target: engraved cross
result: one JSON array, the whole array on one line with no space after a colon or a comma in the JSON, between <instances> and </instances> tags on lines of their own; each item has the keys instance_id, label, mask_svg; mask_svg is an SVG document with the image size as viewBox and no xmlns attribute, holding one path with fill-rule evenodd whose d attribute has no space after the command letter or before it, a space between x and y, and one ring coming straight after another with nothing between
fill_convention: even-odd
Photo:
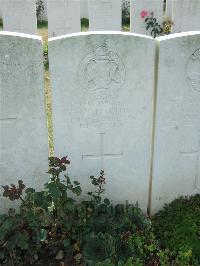
<instances>
[{"instance_id":1,"label":"engraved cross","mask_svg":"<svg viewBox=\"0 0 200 266\"><path fill-rule=\"evenodd\" d=\"M7 123L15 121L17 118L15 117L8 117L6 118L0 118L0 122L9 122Z\"/></svg>"},{"instance_id":2,"label":"engraved cross","mask_svg":"<svg viewBox=\"0 0 200 266\"><path fill-rule=\"evenodd\" d=\"M104 170L104 159L107 158L114 159L118 159L122 157L123 153L105 153L104 149L105 145L104 143L105 133L100 133L100 153L98 154L88 154L82 155L82 159L99 159L101 162L101 170Z\"/></svg>"},{"instance_id":3,"label":"engraved cross","mask_svg":"<svg viewBox=\"0 0 200 266\"><path fill-rule=\"evenodd\" d=\"M194 189L196 189L200 191L200 140L198 146L197 150L184 152L181 152L181 154L188 156L195 156L195 176L194 185Z\"/></svg>"}]
</instances>

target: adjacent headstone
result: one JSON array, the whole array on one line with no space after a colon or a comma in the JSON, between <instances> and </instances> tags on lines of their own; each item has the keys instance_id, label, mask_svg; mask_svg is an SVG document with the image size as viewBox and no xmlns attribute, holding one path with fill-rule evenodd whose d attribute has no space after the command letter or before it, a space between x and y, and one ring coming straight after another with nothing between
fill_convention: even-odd
<instances>
[{"instance_id":1,"label":"adjacent headstone","mask_svg":"<svg viewBox=\"0 0 200 266\"><path fill-rule=\"evenodd\" d=\"M48 22L48 31L49 37L53 37L82 31L81 30L80 13L80 1L78 0L47 0Z\"/></svg>"},{"instance_id":2,"label":"adjacent headstone","mask_svg":"<svg viewBox=\"0 0 200 266\"><path fill-rule=\"evenodd\" d=\"M90 31L121 31L122 10L121 9L121 0L89 0L89 27Z\"/></svg>"},{"instance_id":3,"label":"adjacent headstone","mask_svg":"<svg viewBox=\"0 0 200 266\"><path fill-rule=\"evenodd\" d=\"M0 0L0 18L2 18L2 1L4 0Z\"/></svg>"},{"instance_id":4,"label":"adjacent headstone","mask_svg":"<svg viewBox=\"0 0 200 266\"><path fill-rule=\"evenodd\" d=\"M37 25L36 8L36 4L35 0L4 0L3 3L2 15L3 17L3 30L6 31L16 32L37 35Z\"/></svg>"},{"instance_id":5,"label":"adjacent headstone","mask_svg":"<svg viewBox=\"0 0 200 266\"><path fill-rule=\"evenodd\" d=\"M88 4L88 0L80 0L80 10L81 18L89 18Z\"/></svg>"},{"instance_id":6,"label":"adjacent headstone","mask_svg":"<svg viewBox=\"0 0 200 266\"><path fill-rule=\"evenodd\" d=\"M164 15L163 6L163 0L131 0L130 14L131 32L148 35L150 35L150 31L146 30L146 26L145 19L146 18L145 14L149 14L148 15L152 12L153 12L153 17L156 18L157 22L162 25Z\"/></svg>"},{"instance_id":7,"label":"adjacent headstone","mask_svg":"<svg viewBox=\"0 0 200 266\"><path fill-rule=\"evenodd\" d=\"M152 209L153 213L162 207L166 203L180 196L189 195L200 192L200 99L200 32L193 33L177 34L161 37L157 39L160 47L159 51L157 97L157 104L155 136L155 149L152 194Z\"/></svg>"},{"instance_id":8,"label":"adjacent headstone","mask_svg":"<svg viewBox=\"0 0 200 266\"><path fill-rule=\"evenodd\" d=\"M2 212L7 208L12 206L9 200L2 198L3 185L17 184L18 179L22 179L27 187L33 187L40 190L43 184L48 180L46 174L48 167L48 139L47 130L44 101L44 81L43 68L42 43L41 38L23 34L3 32L0 32L0 123L0 193L1 197L0 202L0 211Z\"/></svg>"},{"instance_id":9,"label":"adjacent headstone","mask_svg":"<svg viewBox=\"0 0 200 266\"><path fill-rule=\"evenodd\" d=\"M172 20L172 16L173 4L173 0L167 0L165 6L165 11L166 17L168 20Z\"/></svg>"},{"instance_id":10,"label":"adjacent headstone","mask_svg":"<svg viewBox=\"0 0 200 266\"><path fill-rule=\"evenodd\" d=\"M141 208L145 211L147 210L149 173L152 115L152 103L154 83L154 71L155 41L149 37L140 37L135 35L122 33L110 34L105 33L93 34L82 33L60 38L49 39L49 50L50 70L52 85L53 115L54 140L56 156L68 156L71 161L69 169L69 176L81 182L84 192L91 190L89 176L93 175L98 176L101 170L105 170L106 184L106 195L115 202L123 202L127 200L132 203L138 201Z\"/></svg>"},{"instance_id":11,"label":"adjacent headstone","mask_svg":"<svg viewBox=\"0 0 200 266\"><path fill-rule=\"evenodd\" d=\"M200 30L200 1L198 0L168 0L167 5L168 14L171 19L172 20L174 25L173 28L173 32L177 33L178 32L195 31Z\"/></svg>"}]
</instances>

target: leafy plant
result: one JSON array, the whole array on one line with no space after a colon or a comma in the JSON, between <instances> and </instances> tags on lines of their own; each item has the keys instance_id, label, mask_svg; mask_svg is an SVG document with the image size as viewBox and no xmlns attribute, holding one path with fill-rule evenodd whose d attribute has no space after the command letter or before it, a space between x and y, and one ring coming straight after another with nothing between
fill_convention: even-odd
<instances>
[{"instance_id":1,"label":"leafy plant","mask_svg":"<svg viewBox=\"0 0 200 266\"><path fill-rule=\"evenodd\" d=\"M81 18L81 30L83 31L87 31L89 27L89 19L85 18Z\"/></svg>"},{"instance_id":2,"label":"leafy plant","mask_svg":"<svg viewBox=\"0 0 200 266\"><path fill-rule=\"evenodd\" d=\"M146 24L146 30L150 30L152 36L155 38L158 36L167 35L165 34L170 34L173 23L169 20L164 21L161 26L157 21L158 20L154 17L154 13L153 12L149 12L145 10L143 10L140 15L143 20L144 18L144 20Z\"/></svg>"},{"instance_id":3,"label":"leafy plant","mask_svg":"<svg viewBox=\"0 0 200 266\"><path fill-rule=\"evenodd\" d=\"M75 181L72 182L65 172L70 162L66 156L60 159L56 157L49 157L49 170L50 178L49 182L45 184L44 189L38 192L31 188L26 188L21 180L18 181L18 185L4 186L4 196L12 200L21 200L19 214L12 210L7 214L0 216L0 263L18 265L40 262L46 263L50 260L63 260L69 264L81 265L81 263L88 265L94 265L100 263L107 265L136 265L131 262L138 262L145 263L149 261L151 256L147 254L149 249L157 261L158 258L152 247L152 237L150 221L141 213L138 207L126 203L126 205L120 204L113 207L109 199L103 197L105 190L106 179L103 170L98 177L91 176L90 179L95 189L88 193L89 199L77 203L76 199L81 193L81 188L79 182Z\"/></svg>"},{"instance_id":4,"label":"leafy plant","mask_svg":"<svg viewBox=\"0 0 200 266\"><path fill-rule=\"evenodd\" d=\"M26 189L24 199L22 199L22 193L25 188L25 186L22 181L18 182L19 186L17 187L14 185L8 186L4 186L4 196L8 197L12 200L16 200L20 199L22 202L20 207L19 214L17 214L13 211L8 214L1 217L0 224L0 262L15 262L19 263L23 261L26 263L32 263L42 257L47 253L49 257L55 258L60 251L67 254L68 258L73 257L73 245L77 242L75 237L79 229L84 223L78 215L77 207L75 201L72 195L79 196L81 192L81 189L77 180L72 183L67 175L64 175L65 181L60 181L61 174L66 170L66 166L70 163L66 157L60 158L50 157L50 168L48 172L51 176L50 181L45 185L45 189L39 192L37 192L31 188Z\"/></svg>"},{"instance_id":5,"label":"leafy plant","mask_svg":"<svg viewBox=\"0 0 200 266\"><path fill-rule=\"evenodd\" d=\"M43 54L44 64L45 70L48 70L49 68L48 51L48 44L45 44L43 47Z\"/></svg>"},{"instance_id":6,"label":"leafy plant","mask_svg":"<svg viewBox=\"0 0 200 266\"><path fill-rule=\"evenodd\" d=\"M18 183L18 187L15 187L17 186L13 184L12 183L10 187L6 185L7 186L2 186L4 190L3 195L5 197L7 197L12 201L19 199L21 199L23 202L22 196L21 198L23 190L25 189L25 185L24 185L22 180L19 180Z\"/></svg>"},{"instance_id":7,"label":"leafy plant","mask_svg":"<svg viewBox=\"0 0 200 266\"><path fill-rule=\"evenodd\" d=\"M126 0L123 0L122 3L122 24L129 24L130 22L130 1Z\"/></svg>"},{"instance_id":8,"label":"leafy plant","mask_svg":"<svg viewBox=\"0 0 200 266\"><path fill-rule=\"evenodd\" d=\"M165 206L163 210L159 211L155 216L153 220L154 231L157 238L160 243L160 245L163 249L167 249L171 252L171 257L175 257L175 262L179 265L200 265L200 200L200 195L199 194L189 197L182 197Z\"/></svg>"},{"instance_id":9,"label":"leafy plant","mask_svg":"<svg viewBox=\"0 0 200 266\"><path fill-rule=\"evenodd\" d=\"M87 238L86 242L83 248L83 255L85 259L85 260L89 265L93 265L94 263L101 262L111 257L112 257L112 252L114 241L113 237L109 234L98 233L98 234L91 233Z\"/></svg>"},{"instance_id":10,"label":"leafy plant","mask_svg":"<svg viewBox=\"0 0 200 266\"><path fill-rule=\"evenodd\" d=\"M42 17L44 13L44 7L43 0L37 0L36 3L36 10L37 20L41 22L42 21Z\"/></svg>"},{"instance_id":11,"label":"leafy plant","mask_svg":"<svg viewBox=\"0 0 200 266\"><path fill-rule=\"evenodd\" d=\"M0 265L29 265L33 264L52 265L55 261L59 261L67 265L92 266L137 266L148 265L152 266L177 265L199 265L199 253L200 203L200 195L187 199L180 199L167 206L153 218L154 232L150 221L137 206L128 203L113 205L109 199L104 197L106 179L103 170L98 177L91 176L90 180L95 189L87 193L88 197L81 201L76 199L81 195L82 190L78 181L72 181L66 174L66 170L70 162L67 157L60 158L49 157L49 171L50 179L41 191L36 191L32 188L26 188L22 180L17 181L19 185L3 186L3 195L11 200L22 201L18 211L10 209L8 213L0 216Z\"/></svg>"},{"instance_id":12,"label":"leafy plant","mask_svg":"<svg viewBox=\"0 0 200 266\"><path fill-rule=\"evenodd\" d=\"M0 19L0 28L4 27L3 26L3 21L1 17Z\"/></svg>"},{"instance_id":13,"label":"leafy plant","mask_svg":"<svg viewBox=\"0 0 200 266\"><path fill-rule=\"evenodd\" d=\"M164 35L167 35L171 33L172 27L174 25L172 21L170 20L165 20L164 22L163 20L162 26L162 30Z\"/></svg>"}]
</instances>

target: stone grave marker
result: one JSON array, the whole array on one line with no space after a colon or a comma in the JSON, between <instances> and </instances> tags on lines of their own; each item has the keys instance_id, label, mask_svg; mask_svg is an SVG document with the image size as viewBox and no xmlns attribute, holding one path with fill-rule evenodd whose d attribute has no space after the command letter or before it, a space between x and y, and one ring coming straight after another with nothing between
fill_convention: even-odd
<instances>
[{"instance_id":1,"label":"stone grave marker","mask_svg":"<svg viewBox=\"0 0 200 266\"><path fill-rule=\"evenodd\" d=\"M167 11L168 17L172 20L174 24L172 32L177 33L179 32L194 31L200 30L200 1L196 0L168 0L167 3Z\"/></svg>"},{"instance_id":2,"label":"stone grave marker","mask_svg":"<svg viewBox=\"0 0 200 266\"><path fill-rule=\"evenodd\" d=\"M2 4L3 0L0 0L0 18L2 18Z\"/></svg>"},{"instance_id":3,"label":"stone grave marker","mask_svg":"<svg viewBox=\"0 0 200 266\"><path fill-rule=\"evenodd\" d=\"M88 0L80 0L80 10L81 18L89 18L88 4Z\"/></svg>"},{"instance_id":4,"label":"stone grave marker","mask_svg":"<svg viewBox=\"0 0 200 266\"><path fill-rule=\"evenodd\" d=\"M105 170L106 184L106 195L115 202L123 202L127 200L131 203L138 201L141 208L147 211L150 157L152 114L152 104L154 85L154 68L155 42L152 38L123 33L109 34L103 33L84 33L49 39L49 51L50 69L52 84L53 114L54 140L56 157L68 155L71 162L69 169L69 176L81 182L84 192L91 190L89 176L93 175L98 176L101 170Z\"/></svg>"},{"instance_id":5,"label":"stone grave marker","mask_svg":"<svg viewBox=\"0 0 200 266\"><path fill-rule=\"evenodd\" d=\"M47 0L48 23L48 33L49 37L53 37L82 31L81 30L80 13L80 1L78 0Z\"/></svg>"},{"instance_id":6,"label":"stone grave marker","mask_svg":"<svg viewBox=\"0 0 200 266\"><path fill-rule=\"evenodd\" d=\"M37 27L36 8L36 4L35 0L4 0L2 3L3 28L4 31L8 31L15 32L37 35Z\"/></svg>"},{"instance_id":7,"label":"stone grave marker","mask_svg":"<svg viewBox=\"0 0 200 266\"><path fill-rule=\"evenodd\" d=\"M175 34L157 38L160 47L159 51L157 97L157 107L155 123L156 123L155 132L155 148L153 174L152 207L153 213L162 207L166 203L180 196L189 195L200 192L200 99L200 32L193 32L185 34Z\"/></svg>"},{"instance_id":8,"label":"stone grave marker","mask_svg":"<svg viewBox=\"0 0 200 266\"><path fill-rule=\"evenodd\" d=\"M122 13L121 6L121 0L89 0L88 5L89 3L89 27L90 31L121 31L121 22L122 16L121 11Z\"/></svg>"},{"instance_id":9,"label":"stone grave marker","mask_svg":"<svg viewBox=\"0 0 200 266\"><path fill-rule=\"evenodd\" d=\"M27 187L33 187L40 190L42 186L48 180L46 173L48 169L48 139L44 100L44 85L42 47L42 42L40 37L32 36L18 33L0 32L0 114L0 193L2 196L2 185L17 184L18 179L22 179ZM0 198L0 207L1 211L5 210L11 203L9 200Z\"/></svg>"}]
</instances>

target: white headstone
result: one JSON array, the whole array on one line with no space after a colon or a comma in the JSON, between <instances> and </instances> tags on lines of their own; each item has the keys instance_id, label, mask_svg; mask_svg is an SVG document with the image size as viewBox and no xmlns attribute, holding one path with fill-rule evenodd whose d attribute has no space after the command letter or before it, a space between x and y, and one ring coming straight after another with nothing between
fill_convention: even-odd
<instances>
[{"instance_id":1,"label":"white headstone","mask_svg":"<svg viewBox=\"0 0 200 266\"><path fill-rule=\"evenodd\" d=\"M80 1L78 0L47 0L48 22L48 31L49 37L53 37L82 31L81 30L80 13Z\"/></svg>"},{"instance_id":2,"label":"white headstone","mask_svg":"<svg viewBox=\"0 0 200 266\"><path fill-rule=\"evenodd\" d=\"M71 177L80 181L85 191L91 190L89 176L93 175L98 176L101 170L105 170L106 182L106 195L112 199L115 203L128 201L134 203L138 201L141 208L146 212L148 197L149 169L152 115L152 109L155 43L152 38L120 33L110 33L103 32L94 34L84 33L61 38L54 38L49 40L49 50L50 70L52 82L53 120L55 152L57 156L68 155L71 162L68 173Z\"/></svg>"},{"instance_id":3,"label":"white headstone","mask_svg":"<svg viewBox=\"0 0 200 266\"><path fill-rule=\"evenodd\" d=\"M200 99L200 32L193 32L186 34L175 34L164 37L157 38L160 46L159 59L157 98L157 104L155 136L155 149L153 179L152 208L153 213L162 207L164 203L169 202L177 197L192 194L200 191Z\"/></svg>"},{"instance_id":4,"label":"white headstone","mask_svg":"<svg viewBox=\"0 0 200 266\"><path fill-rule=\"evenodd\" d=\"M88 4L88 0L80 0L80 10L81 18L89 18Z\"/></svg>"},{"instance_id":5,"label":"white headstone","mask_svg":"<svg viewBox=\"0 0 200 266\"><path fill-rule=\"evenodd\" d=\"M44 101L44 80L43 69L42 42L40 37L16 33L0 32L0 98L0 176L0 194L2 197L2 185L17 184L18 179L22 179L27 187L34 187L41 190L42 185L48 181L46 174L48 167L48 140ZM0 210L2 211L11 205L9 200L0 198Z\"/></svg>"},{"instance_id":6,"label":"white headstone","mask_svg":"<svg viewBox=\"0 0 200 266\"><path fill-rule=\"evenodd\" d=\"M163 0L131 0L130 14L131 32L148 35L150 35L150 30L146 30L146 26L145 19L147 17L143 17L145 13L145 12L149 14L149 13L153 12L154 19L155 17L157 21L160 25L161 25L163 21L164 14L163 9Z\"/></svg>"},{"instance_id":7,"label":"white headstone","mask_svg":"<svg viewBox=\"0 0 200 266\"><path fill-rule=\"evenodd\" d=\"M200 1L198 0L167 0L170 2L167 2L168 8L167 7L169 17L170 17L174 24L173 28L173 32L177 33L178 32L195 31L200 30Z\"/></svg>"},{"instance_id":8,"label":"white headstone","mask_svg":"<svg viewBox=\"0 0 200 266\"><path fill-rule=\"evenodd\" d=\"M0 18L2 18L2 1L4 0L0 0Z\"/></svg>"},{"instance_id":9,"label":"white headstone","mask_svg":"<svg viewBox=\"0 0 200 266\"><path fill-rule=\"evenodd\" d=\"M92 31L121 31L121 24L122 16L121 11L122 13L121 6L121 0L89 0L89 29Z\"/></svg>"},{"instance_id":10,"label":"white headstone","mask_svg":"<svg viewBox=\"0 0 200 266\"><path fill-rule=\"evenodd\" d=\"M36 4L35 0L3 0L3 7L2 11L3 17L3 30L6 31L16 32L37 35L37 25L36 8Z\"/></svg>"}]
</instances>

